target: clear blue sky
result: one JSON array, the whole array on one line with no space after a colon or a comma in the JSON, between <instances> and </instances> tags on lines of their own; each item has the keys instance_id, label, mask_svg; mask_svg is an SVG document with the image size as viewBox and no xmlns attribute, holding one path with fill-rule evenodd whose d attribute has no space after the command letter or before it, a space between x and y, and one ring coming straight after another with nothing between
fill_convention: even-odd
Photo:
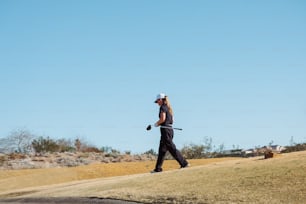
<instances>
[{"instance_id":1,"label":"clear blue sky","mask_svg":"<svg viewBox=\"0 0 306 204\"><path fill-rule=\"evenodd\" d=\"M306 142L306 3L302 0L270 0L246 1L242 0L196 1L146 1L138 0L104 1L53 0L47 1L0 0L0 137L7 137L15 128L26 128L34 134L56 138L73 138L80 137L99 147L109 146L122 151L129 150L133 153L140 153L152 148L157 151L160 136L157 128L148 132L145 129L148 124L153 124L157 120L158 106L153 103L157 94L164 91L171 100L175 116L175 125L184 131L176 131L174 141L179 148L191 143L201 144L205 137L211 137L216 148L223 143L228 150L234 145L244 148L266 145L273 140L275 144L288 145L292 135L295 142Z\"/></svg>"}]
</instances>

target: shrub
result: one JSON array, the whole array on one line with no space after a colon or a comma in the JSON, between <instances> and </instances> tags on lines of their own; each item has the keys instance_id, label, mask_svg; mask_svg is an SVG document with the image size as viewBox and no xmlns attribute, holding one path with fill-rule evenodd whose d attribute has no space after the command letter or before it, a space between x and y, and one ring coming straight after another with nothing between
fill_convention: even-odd
<instances>
[{"instance_id":1,"label":"shrub","mask_svg":"<svg viewBox=\"0 0 306 204\"><path fill-rule=\"evenodd\" d=\"M182 148L181 152L183 156L187 159L196 159L203 158L205 155L205 147L204 145L200 145L190 144L191 145L186 145Z\"/></svg>"},{"instance_id":2,"label":"shrub","mask_svg":"<svg viewBox=\"0 0 306 204\"><path fill-rule=\"evenodd\" d=\"M283 153L287 153L291 152L302 151L306 150L306 143L302 143L304 144L296 144L293 146L287 146L285 150L281 152Z\"/></svg>"},{"instance_id":3,"label":"shrub","mask_svg":"<svg viewBox=\"0 0 306 204\"><path fill-rule=\"evenodd\" d=\"M149 150L145 152L144 153L144 154L149 155L157 156L157 153L152 149Z\"/></svg>"},{"instance_id":4,"label":"shrub","mask_svg":"<svg viewBox=\"0 0 306 204\"><path fill-rule=\"evenodd\" d=\"M101 152L98 148L91 146L86 146L88 147L84 147L82 150L82 152L91 152L100 153Z\"/></svg>"},{"instance_id":5,"label":"shrub","mask_svg":"<svg viewBox=\"0 0 306 204\"><path fill-rule=\"evenodd\" d=\"M100 150L102 153L110 153L112 151L112 147L108 146L103 146L105 147L101 147Z\"/></svg>"},{"instance_id":6,"label":"shrub","mask_svg":"<svg viewBox=\"0 0 306 204\"><path fill-rule=\"evenodd\" d=\"M47 152L58 152L60 148L58 144L53 140L48 137L46 138L40 137L38 138L33 140L32 142L32 146L34 149L36 153Z\"/></svg>"},{"instance_id":7,"label":"shrub","mask_svg":"<svg viewBox=\"0 0 306 204\"><path fill-rule=\"evenodd\" d=\"M71 140L64 139L60 139L56 141L56 145L57 144L59 149L57 150L60 152L68 152L75 151L75 146L74 148Z\"/></svg>"},{"instance_id":8,"label":"shrub","mask_svg":"<svg viewBox=\"0 0 306 204\"><path fill-rule=\"evenodd\" d=\"M25 159L26 157L26 155L18 153L12 153L8 155L8 159L11 160L21 159Z\"/></svg>"},{"instance_id":9,"label":"shrub","mask_svg":"<svg viewBox=\"0 0 306 204\"><path fill-rule=\"evenodd\" d=\"M0 156L0 165L1 167L4 163L5 162L7 161L7 157L4 155L2 156Z\"/></svg>"},{"instance_id":10,"label":"shrub","mask_svg":"<svg viewBox=\"0 0 306 204\"><path fill-rule=\"evenodd\" d=\"M81 140L77 138L75 141L74 146L75 144L76 150L76 151L80 151L81 149L81 147L82 143L81 145Z\"/></svg>"}]
</instances>

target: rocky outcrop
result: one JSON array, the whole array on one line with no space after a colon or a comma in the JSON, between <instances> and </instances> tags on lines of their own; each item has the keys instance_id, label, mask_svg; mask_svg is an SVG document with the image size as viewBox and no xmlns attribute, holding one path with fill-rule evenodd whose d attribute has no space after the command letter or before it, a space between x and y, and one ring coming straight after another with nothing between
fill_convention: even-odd
<instances>
[{"instance_id":1,"label":"rocky outcrop","mask_svg":"<svg viewBox=\"0 0 306 204\"><path fill-rule=\"evenodd\" d=\"M63 153L52 153L30 154L26 155L22 154L10 154L8 155L4 154L0 154L0 169L20 169L43 168L66 167L72 167L91 164L94 163L109 163L122 162L145 161L154 160L156 159L154 155L147 154L135 155L123 154L125 155L108 153L107 154L103 153L85 152L87 153L79 152L65 152Z\"/></svg>"}]
</instances>

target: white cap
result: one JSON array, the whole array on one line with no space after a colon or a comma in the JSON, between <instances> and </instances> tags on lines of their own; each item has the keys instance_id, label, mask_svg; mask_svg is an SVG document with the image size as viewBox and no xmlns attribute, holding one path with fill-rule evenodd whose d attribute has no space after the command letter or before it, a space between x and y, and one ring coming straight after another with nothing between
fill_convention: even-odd
<instances>
[{"instance_id":1,"label":"white cap","mask_svg":"<svg viewBox=\"0 0 306 204\"><path fill-rule=\"evenodd\" d=\"M159 99L163 99L167 96L163 93L161 93L156 96L156 100L154 101L156 104Z\"/></svg>"}]
</instances>

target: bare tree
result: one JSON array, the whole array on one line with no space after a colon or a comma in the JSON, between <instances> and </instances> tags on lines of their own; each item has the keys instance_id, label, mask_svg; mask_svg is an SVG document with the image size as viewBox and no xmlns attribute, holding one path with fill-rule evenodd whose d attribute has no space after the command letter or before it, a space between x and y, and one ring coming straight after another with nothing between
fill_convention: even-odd
<instances>
[{"instance_id":1,"label":"bare tree","mask_svg":"<svg viewBox=\"0 0 306 204\"><path fill-rule=\"evenodd\" d=\"M12 131L10 135L5 138L1 139L0 140L0 152L9 153L15 152L22 153L27 153L31 151L32 149L31 142L34 137L28 130L24 129L17 129L13 131Z\"/></svg>"},{"instance_id":2,"label":"bare tree","mask_svg":"<svg viewBox=\"0 0 306 204\"><path fill-rule=\"evenodd\" d=\"M217 153L222 153L224 151L225 147L224 143L223 143L221 144L220 144L218 148L216 150Z\"/></svg>"},{"instance_id":3,"label":"bare tree","mask_svg":"<svg viewBox=\"0 0 306 204\"><path fill-rule=\"evenodd\" d=\"M1 138L0 141L0 153L9 153L14 152L14 148L13 150L11 142L8 138L8 137L4 138Z\"/></svg>"},{"instance_id":4,"label":"bare tree","mask_svg":"<svg viewBox=\"0 0 306 204\"><path fill-rule=\"evenodd\" d=\"M211 152L212 150L212 138L207 136L205 136L204 139L204 147L206 152Z\"/></svg>"},{"instance_id":5,"label":"bare tree","mask_svg":"<svg viewBox=\"0 0 306 204\"><path fill-rule=\"evenodd\" d=\"M76 150L78 153L81 149L81 144L82 146L80 139L78 138L76 139L75 140L75 144L74 144L76 148Z\"/></svg>"},{"instance_id":6,"label":"bare tree","mask_svg":"<svg viewBox=\"0 0 306 204\"><path fill-rule=\"evenodd\" d=\"M289 146L293 146L297 144L294 142L294 137L292 135L291 137Z\"/></svg>"}]
</instances>

